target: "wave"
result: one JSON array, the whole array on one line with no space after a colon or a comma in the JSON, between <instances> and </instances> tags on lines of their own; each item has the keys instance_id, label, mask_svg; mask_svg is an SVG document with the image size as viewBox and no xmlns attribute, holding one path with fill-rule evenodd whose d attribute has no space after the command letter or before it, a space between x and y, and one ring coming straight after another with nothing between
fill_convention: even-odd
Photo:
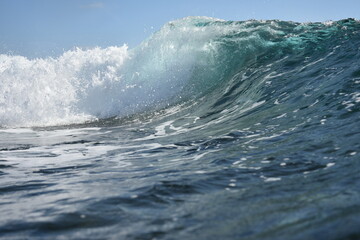
<instances>
[{"instance_id":1,"label":"wave","mask_svg":"<svg viewBox=\"0 0 360 240\"><path fill-rule=\"evenodd\" d=\"M96 48L86 50L78 48L67 52L56 58L29 59L22 56L0 54L0 127L22 127L62 125L87 122L110 117L122 117L144 112L151 112L191 100L197 102L199 114L208 115L215 112L239 114L248 114L254 107L277 113L279 117L289 111L297 111L301 108L322 102L317 111L345 110L344 114L358 111L360 99L359 87L360 77L359 55L360 23L353 19L321 23L301 23L278 21L258 21L254 20L237 22L204 17L189 17L168 23L133 50L124 45L120 47ZM278 107L282 103L287 103L287 107Z\"/></svg>"}]
</instances>

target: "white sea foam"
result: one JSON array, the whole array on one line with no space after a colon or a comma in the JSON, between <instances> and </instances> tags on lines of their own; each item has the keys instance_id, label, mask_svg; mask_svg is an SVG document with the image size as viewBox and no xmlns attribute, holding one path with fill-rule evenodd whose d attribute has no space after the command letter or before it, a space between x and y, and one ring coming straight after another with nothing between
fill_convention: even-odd
<instances>
[{"instance_id":1,"label":"white sea foam","mask_svg":"<svg viewBox=\"0 0 360 240\"><path fill-rule=\"evenodd\" d=\"M21 56L0 55L0 126L24 126L65 124L89 120L102 115L105 115L108 110L107 105L101 105L101 101L107 101L110 96L106 94L109 85L120 81L121 77L117 73L128 56L127 46L122 47L110 47L106 49L97 48L89 50L84 50L78 49L66 52L58 58L35 59L31 60ZM94 114L100 111L100 115Z\"/></svg>"}]
</instances>

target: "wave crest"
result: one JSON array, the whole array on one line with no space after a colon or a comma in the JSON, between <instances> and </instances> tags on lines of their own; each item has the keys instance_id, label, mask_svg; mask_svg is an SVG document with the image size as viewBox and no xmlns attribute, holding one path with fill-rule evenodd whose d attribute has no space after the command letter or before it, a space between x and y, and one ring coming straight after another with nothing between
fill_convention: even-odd
<instances>
[{"instance_id":1,"label":"wave crest","mask_svg":"<svg viewBox=\"0 0 360 240\"><path fill-rule=\"evenodd\" d=\"M190 17L166 23L163 28L137 47L130 50L125 45L121 47L96 48L87 50L77 49L66 52L58 58L30 59L20 56L0 55L0 127L39 126L77 123L115 116L124 116L145 111L151 111L201 96L207 95L207 99L213 99L218 105L226 100L220 98L236 93L246 99L252 99L253 104L261 98L261 92L265 90L268 76L279 71L279 67L286 71L295 65L307 67L306 58L318 58L331 52L336 44L341 45L344 40L358 31L359 25L355 20L343 20L338 22L306 24L276 21L255 21L235 22L203 17ZM246 87L240 84L246 80ZM333 37L338 40L332 42Z\"/></svg>"}]
</instances>

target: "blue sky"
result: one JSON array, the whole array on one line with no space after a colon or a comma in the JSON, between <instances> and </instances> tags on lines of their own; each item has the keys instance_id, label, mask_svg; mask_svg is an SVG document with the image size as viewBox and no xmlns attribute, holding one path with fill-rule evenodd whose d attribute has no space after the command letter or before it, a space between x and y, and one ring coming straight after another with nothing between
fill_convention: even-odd
<instances>
[{"instance_id":1,"label":"blue sky","mask_svg":"<svg viewBox=\"0 0 360 240\"><path fill-rule=\"evenodd\" d=\"M77 46L86 48L98 46L103 47L127 44L131 47L135 46L168 21L188 16L207 16L230 20L267 19L275 19L296 21L300 22L336 20L352 17L360 20L360 0L215 0L183 0L179 1L169 0L101 0L97 1L85 0L0 0L0 53L8 53L32 57L56 56L67 50Z\"/></svg>"}]
</instances>

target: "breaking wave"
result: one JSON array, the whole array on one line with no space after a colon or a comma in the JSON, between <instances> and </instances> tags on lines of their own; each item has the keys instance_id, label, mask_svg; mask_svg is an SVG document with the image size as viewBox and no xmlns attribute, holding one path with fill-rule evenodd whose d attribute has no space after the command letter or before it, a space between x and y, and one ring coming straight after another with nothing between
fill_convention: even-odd
<instances>
[{"instance_id":1,"label":"breaking wave","mask_svg":"<svg viewBox=\"0 0 360 240\"><path fill-rule=\"evenodd\" d=\"M129 50L127 46L89 49L77 49L68 51L56 58L29 59L22 56L0 55L0 127L17 127L63 125L75 123L82 123L112 117L122 117L145 112L151 112L191 100L199 104L198 111L204 114L215 111L242 114L252 108L262 106L265 111L277 112L279 117L302 108L316 105L317 111L344 111L340 115L358 111L360 99L359 85L360 79L359 50L358 43L360 39L360 22L350 19L333 22L300 24L302 23L278 21L249 21L235 22L203 17L189 17L168 23L161 29L137 47ZM285 107L275 107L282 103L286 103Z\"/></svg>"}]
</instances>

